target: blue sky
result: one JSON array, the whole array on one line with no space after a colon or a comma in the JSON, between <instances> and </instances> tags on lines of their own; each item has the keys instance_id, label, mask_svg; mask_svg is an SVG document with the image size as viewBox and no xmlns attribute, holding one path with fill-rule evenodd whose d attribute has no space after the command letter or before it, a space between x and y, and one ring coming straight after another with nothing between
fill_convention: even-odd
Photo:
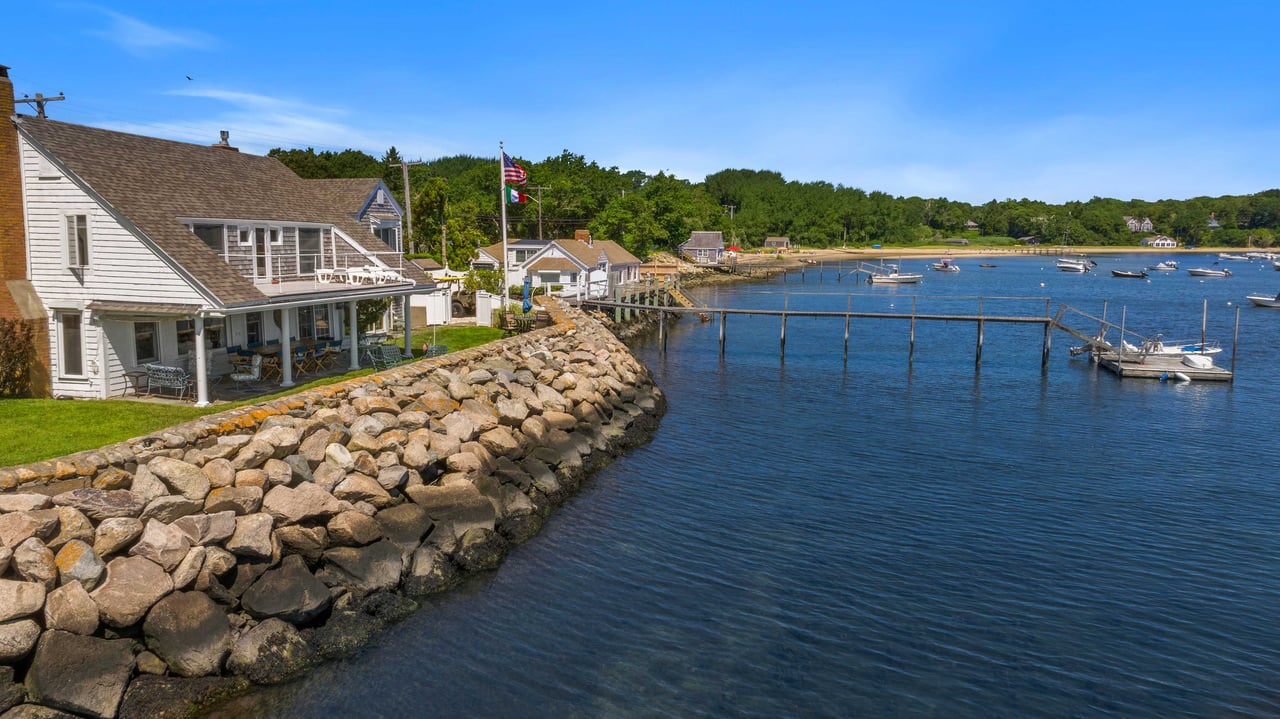
<instances>
[{"instance_id":1,"label":"blue sky","mask_svg":"<svg viewBox=\"0 0 1280 719\"><path fill-rule=\"evenodd\" d=\"M499 139L513 155L537 161L567 149L602 165L669 173L695 181L724 168L774 169L789 180L829 182L884 192L971 201L1027 197L1056 203L1098 196L1149 199L1252 193L1280 186L1280 44L1274 39L1280 4L1257 2L884 2L816 2L476 3L442 0L412 2L66 2L7 4L0 64L8 65L18 95L68 95L47 109L54 119L194 142L215 142L224 128L242 151L264 153L272 147L355 148L380 158L391 145L412 160L462 153L496 157Z\"/></svg>"}]
</instances>

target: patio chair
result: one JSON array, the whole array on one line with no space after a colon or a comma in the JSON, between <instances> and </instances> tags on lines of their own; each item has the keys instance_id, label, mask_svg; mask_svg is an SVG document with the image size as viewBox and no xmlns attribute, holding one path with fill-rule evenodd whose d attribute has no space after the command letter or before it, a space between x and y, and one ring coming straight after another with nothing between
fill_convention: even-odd
<instances>
[{"instance_id":1,"label":"patio chair","mask_svg":"<svg viewBox=\"0 0 1280 719\"><path fill-rule=\"evenodd\" d=\"M326 343L324 347L320 350L317 356L317 362L320 367L324 369L330 369L336 366L339 357L341 353L341 340L333 340Z\"/></svg>"},{"instance_id":2,"label":"patio chair","mask_svg":"<svg viewBox=\"0 0 1280 719\"><path fill-rule=\"evenodd\" d=\"M192 375L181 367L175 367L153 364L143 366L147 374L148 394L153 392L163 395L166 389L174 390L178 399L184 399L189 391L194 388L194 379Z\"/></svg>"},{"instance_id":3,"label":"patio chair","mask_svg":"<svg viewBox=\"0 0 1280 719\"><path fill-rule=\"evenodd\" d=\"M400 364L405 359L398 346L391 344L379 345L373 359L374 368L379 370L386 369Z\"/></svg>"},{"instance_id":4,"label":"patio chair","mask_svg":"<svg viewBox=\"0 0 1280 719\"><path fill-rule=\"evenodd\" d=\"M262 355L254 354L246 371L234 372L229 376L238 389L244 385L258 382L262 379L263 359Z\"/></svg>"},{"instance_id":5,"label":"patio chair","mask_svg":"<svg viewBox=\"0 0 1280 719\"><path fill-rule=\"evenodd\" d=\"M256 355L261 358L262 374L263 379L269 379L273 378L280 379L283 377L278 354L271 355Z\"/></svg>"}]
</instances>

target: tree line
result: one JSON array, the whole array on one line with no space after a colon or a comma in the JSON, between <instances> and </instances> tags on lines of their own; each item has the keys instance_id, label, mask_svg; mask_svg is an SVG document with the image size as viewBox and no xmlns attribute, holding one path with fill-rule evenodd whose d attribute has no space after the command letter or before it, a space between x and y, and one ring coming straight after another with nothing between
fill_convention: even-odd
<instances>
[{"instance_id":1,"label":"tree line","mask_svg":"<svg viewBox=\"0 0 1280 719\"><path fill-rule=\"evenodd\" d=\"M722 230L727 243L753 249L772 236L788 236L794 245L818 248L866 246L872 244L905 246L936 243L962 237L977 245L1022 242L1077 245L1133 245L1154 234L1168 235L1183 244L1235 247L1272 247L1280 230L1280 188L1249 195L1148 201L1101 198L1056 204L1027 199L994 200L978 205L942 198L901 197L828 183L787 181L779 172L728 168L695 183L660 172L656 175L605 167L567 150L540 161L514 158L528 172L527 203L507 205L509 238L571 238L575 230L588 229L594 238L615 240L641 259L657 251L672 251L695 230ZM500 241L499 170L497 159L458 154L409 167L413 226L408 251L440 259L443 246L451 268L465 267L478 248ZM269 153L305 178L381 177L401 204L405 203L401 158L394 146L380 159L358 151L326 152L274 149ZM1140 227L1131 230L1127 217ZM1140 228L1149 219L1151 230Z\"/></svg>"}]
</instances>

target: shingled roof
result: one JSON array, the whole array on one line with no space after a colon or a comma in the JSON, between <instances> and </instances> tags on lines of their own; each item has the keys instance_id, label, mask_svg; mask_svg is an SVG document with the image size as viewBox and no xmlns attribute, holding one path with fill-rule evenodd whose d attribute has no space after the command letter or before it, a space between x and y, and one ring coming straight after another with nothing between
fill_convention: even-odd
<instances>
[{"instance_id":1,"label":"shingled roof","mask_svg":"<svg viewBox=\"0 0 1280 719\"><path fill-rule=\"evenodd\" d=\"M641 262L637 258L616 242L608 240L596 240L589 244L580 240L572 239L561 239L555 241L563 250L567 254L571 255L580 263L589 268L595 266L603 253L611 265L626 264Z\"/></svg>"},{"instance_id":2,"label":"shingled roof","mask_svg":"<svg viewBox=\"0 0 1280 719\"><path fill-rule=\"evenodd\" d=\"M215 303L226 307L261 303L269 299L248 279L238 273L183 225L179 218L216 218L332 224L368 251L385 253L390 249L352 216L365 199L344 205L347 190L356 187L358 182L324 184L302 179L275 158L245 154L224 147L197 145L100 129L20 115L14 119L20 133L69 173L70 177L116 212L122 224L150 242ZM411 263L405 263L402 274L415 283L430 283L429 278Z\"/></svg>"},{"instance_id":3,"label":"shingled roof","mask_svg":"<svg viewBox=\"0 0 1280 719\"><path fill-rule=\"evenodd\" d=\"M683 249L723 249L724 247L722 232L718 231L693 231L686 242L679 245Z\"/></svg>"}]
</instances>

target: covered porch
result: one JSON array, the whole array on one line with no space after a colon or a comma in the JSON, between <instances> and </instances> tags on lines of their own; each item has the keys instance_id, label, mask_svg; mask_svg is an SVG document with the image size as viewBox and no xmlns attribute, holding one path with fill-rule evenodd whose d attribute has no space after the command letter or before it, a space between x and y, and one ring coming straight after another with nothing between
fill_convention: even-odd
<instances>
[{"instance_id":1,"label":"covered porch","mask_svg":"<svg viewBox=\"0 0 1280 719\"><path fill-rule=\"evenodd\" d=\"M91 303L86 309L101 328L101 366L106 367L99 396L103 398L140 396L170 398L206 406L218 399L243 399L252 387L266 392L294 386L297 380L343 373L361 368L362 342L357 314L358 301L387 298L407 305L411 294L432 291L433 287L409 284L362 287L358 293L337 297L314 294L275 297L252 306L220 308L135 303ZM405 346L411 346L412 313L402 311Z\"/></svg>"}]
</instances>

